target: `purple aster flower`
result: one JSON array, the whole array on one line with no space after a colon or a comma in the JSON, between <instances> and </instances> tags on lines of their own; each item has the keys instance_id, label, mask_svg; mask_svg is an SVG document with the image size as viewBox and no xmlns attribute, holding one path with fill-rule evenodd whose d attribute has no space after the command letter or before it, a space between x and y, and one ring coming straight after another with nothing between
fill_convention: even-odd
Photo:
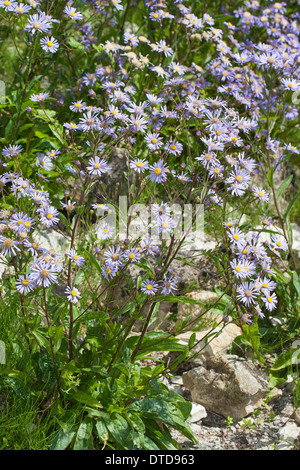
<instances>
[{"instance_id":1,"label":"purple aster flower","mask_svg":"<svg viewBox=\"0 0 300 470\"><path fill-rule=\"evenodd\" d=\"M11 220L12 229L16 232L22 232L31 230L34 224L34 220L29 217L28 215L24 215L21 211L12 215Z\"/></svg>"},{"instance_id":2,"label":"purple aster flower","mask_svg":"<svg viewBox=\"0 0 300 470\"><path fill-rule=\"evenodd\" d=\"M111 169L108 165L106 161L103 159L100 160L100 158L96 156L96 157L90 159L88 163L89 163L89 166L87 166L87 171L88 171L90 175L97 176L101 177L103 173L105 173L109 170Z\"/></svg>"},{"instance_id":3,"label":"purple aster flower","mask_svg":"<svg viewBox=\"0 0 300 470\"><path fill-rule=\"evenodd\" d=\"M56 282L58 274L51 261L48 262L44 261L40 261L35 264L32 267L30 275L30 278L35 281L38 286L48 287L52 284Z\"/></svg>"},{"instance_id":4,"label":"purple aster flower","mask_svg":"<svg viewBox=\"0 0 300 470\"><path fill-rule=\"evenodd\" d=\"M42 208L41 207L39 211L41 216L41 221L43 225L47 227L51 227L55 225L59 222L59 217L58 219L59 212L55 207L47 205L46 207Z\"/></svg>"},{"instance_id":5,"label":"purple aster flower","mask_svg":"<svg viewBox=\"0 0 300 470\"><path fill-rule=\"evenodd\" d=\"M20 275L15 284L16 286L17 291L22 294L27 294L27 293L32 291L35 289L36 285L35 281L29 276L27 277L23 275Z\"/></svg>"},{"instance_id":6,"label":"purple aster flower","mask_svg":"<svg viewBox=\"0 0 300 470\"><path fill-rule=\"evenodd\" d=\"M277 305L277 297L275 293L270 293L270 291L266 289L265 291L264 289L264 297L262 297L262 301L263 301L267 310L271 311L275 309Z\"/></svg>"},{"instance_id":7,"label":"purple aster flower","mask_svg":"<svg viewBox=\"0 0 300 470\"><path fill-rule=\"evenodd\" d=\"M118 246L116 248L112 246L105 250L103 256L106 262L112 263L115 267L119 267L122 266L123 262L123 253L121 252L121 248L122 247Z\"/></svg>"},{"instance_id":8,"label":"purple aster flower","mask_svg":"<svg viewBox=\"0 0 300 470\"><path fill-rule=\"evenodd\" d=\"M7 157L16 156L20 154L23 150L23 147L19 145L9 145L8 147L4 147L4 148L2 151L2 155Z\"/></svg>"},{"instance_id":9,"label":"purple aster flower","mask_svg":"<svg viewBox=\"0 0 300 470\"><path fill-rule=\"evenodd\" d=\"M162 138L157 135L159 134L154 133L150 133L146 135L145 139L147 146L151 152L159 149L163 145Z\"/></svg>"},{"instance_id":10,"label":"purple aster flower","mask_svg":"<svg viewBox=\"0 0 300 470\"><path fill-rule=\"evenodd\" d=\"M52 28L51 22L55 21L49 16L42 12L39 14L35 14L30 16L28 20L27 24L25 27L25 31L28 31L32 33L30 34L36 34L34 33L38 31L41 32L45 32L47 33L51 31L51 26Z\"/></svg>"},{"instance_id":11,"label":"purple aster flower","mask_svg":"<svg viewBox=\"0 0 300 470\"><path fill-rule=\"evenodd\" d=\"M98 116L95 112L91 111L86 112L88 113L83 114L82 118L80 118L80 123L79 125L81 130L85 131L94 130L98 129L99 125L99 120Z\"/></svg>"},{"instance_id":12,"label":"purple aster flower","mask_svg":"<svg viewBox=\"0 0 300 470\"><path fill-rule=\"evenodd\" d=\"M79 100L75 102L69 107L71 111L76 112L80 112L84 111L87 107L86 103L81 100Z\"/></svg>"},{"instance_id":13,"label":"purple aster flower","mask_svg":"<svg viewBox=\"0 0 300 470\"><path fill-rule=\"evenodd\" d=\"M127 44L129 43L131 47L132 46L137 46L139 44L139 40L138 37L133 34L131 34L127 32L125 32L124 37L124 43Z\"/></svg>"},{"instance_id":14,"label":"purple aster flower","mask_svg":"<svg viewBox=\"0 0 300 470\"><path fill-rule=\"evenodd\" d=\"M274 247L276 249L280 249L284 251L287 251L288 249L288 244L286 240L283 236L275 234L276 235L272 235L271 239L271 243Z\"/></svg>"},{"instance_id":15,"label":"purple aster flower","mask_svg":"<svg viewBox=\"0 0 300 470\"><path fill-rule=\"evenodd\" d=\"M165 148L168 154L176 155L180 155L181 154L183 149L183 145L182 144L177 142L178 141L169 141Z\"/></svg>"},{"instance_id":16,"label":"purple aster flower","mask_svg":"<svg viewBox=\"0 0 300 470\"><path fill-rule=\"evenodd\" d=\"M51 171L53 165L52 162L51 158L48 157L43 154L39 154L37 158L37 164L42 168L47 171Z\"/></svg>"},{"instance_id":17,"label":"purple aster flower","mask_svg":"<svg viewBox=\"0 0 300 470\"><path fill-rule=\"evenodd\" d=\"M53 37L48 36L41 39L40 42L41 46L44 51L54 53L58 50L59 46L59 44L57 40Z\"/></svg>"},{"instance_id":18,"label":"purple aster flower","mask_svg":"<svg viewBox=\"0 0 300 470\"><path fill-rule=\"evenodd\" d=\"M129 249L124 252L124 260L133 263L138 261L141 257L141 256L138 250L134 249Z\"/></svg>"},{"instance_id":19,"label":"purple aster flower","mask_svg":"<svg viewBox=\"0 0 300 470\"><path fill-rule=\"evenodd\" d=\"M66 6L64 9L64 12L66 16L74 20L82 20L83 18L82 14L79 12L74 8L70 6Z\"/></svg>"},{"instance_id":20,"label":"purple aster flower","mask_svg":"<svg viewBox=\"0 0 300 470\"><path fill-rule=\"evenodd\" d=\"M237 298L247 306L249 306L256 301L256 297L257 297L259 293L258 290L253 281L249 282L244 282L239 286L237 288Z\"/></svg>"},{"instance_id":21,"label":"purple aster flower","mask_svg":"<svg viewBox=\"0 0 300 470\"><path fill-rule=\"evenodd\" d=\"M110 239L114 237L115 233L114 227L113 227L106 223L103 223L98 227L97 232L97 236L102 240L106 240Z\"/></svg>"},{"instance_id":22,"label":"purple aster flower","mask_svg":"<svg viewBox=\"0 0 300 470\"><path fill-rule=\"evenodd\" d=\"M142 159L137 159L139 160L131 160L129 164L129 167L133 169L139 173L144 173L145 169L147 169L149 166L148 162L146 160Z\"/></svg>"},{"instance_id":23,"label":"purple aster flower","mask_svg":"<svg viewBox=\"0 0 300 470\"><path fill-rule=\"evenodd\" d=\"M18 249L19 242L15 241L10 238L7 238L3 236L0 236L0 254L4 255L4 256L8 255L9 256L16 256L17 251L20 251L19 247Z\"/></svg>"},{"instance_id":24,"label":"purple aster flower","mask_svg":"<svg viewBox=\"0 0 300 470\"><path fill-rule=\"evenodd\" d=\"M154 295L157 291L159 289L159 285L154 281L150 279L148 279L142 283L141 286L141 291L146 294L149 295Z\"/></svg>"},{"instance_id":25,"label":"purple aster flower","mask_svg":"<svg viewBox=\"0 0 300 470\"><path fill-rule=\"evenodd\" d=\"M107 279L111 279L116 276L118 269L118 267L113 263L108 260L107 259L104 266L102 266L101 271L103 276Z\"/></svg>"},{"instance_id":26,"label":"purple aster flower","mask_svg":"<svg viewBox=\"0 0 300 470\"><path fill-rule=\"evenodd\" d=\"M149 172L149 177L152 182L159 183L165 182L167 178L167 165L162 161L164 160L159 160L158 162L149 167L150 173Z\"/></svg>"},{"instance_id":27,"label":"purple aster flower","mask_svg":"<svg viewBox=\"0 0 300 470\"><path fill-rule=\"evenodd\" d=\"M77 288L68 286L65 291L66 295L67 293L67 298L69 302L73 303L77 303L81 297L80 293Z\"/></svg>"},{"instance_id":28,"label":"purple aster flower","mask_svg":"<svg viewBox=\"0 0 300 470\"><path fill-rule=\"evenodd\" d=\"M42 102L44 101L50 96L49 93L45 92L41 92L43 93L35 94L31 95L30 100L36 102Z\"/></svg>"},{"instance_id":29,"label":"purple aster flower","mask_svg":"<svg viewBox=\"0 0 300 470\"><path fill-rule=\"evenodd\" d=\"M78 255L74 249L70 249L66 251L65 254L69 260L70 259L73 262L78 266L80 267L84 265L85 261L85 260L82 256Z\"/></svg>"},{"instance_id":30,"label":"purple aster flower","mask_svg":"<svg viewBox=\"0 0 300 470\"><path fill-rule=\"evenodd\" d=\"M164 277L166 278L162 281L162 285L163 287L161 293L163 295L174 295L176 291L178 288L177 280L173 278L168 278Z\"/></svg>"}]
</instances>

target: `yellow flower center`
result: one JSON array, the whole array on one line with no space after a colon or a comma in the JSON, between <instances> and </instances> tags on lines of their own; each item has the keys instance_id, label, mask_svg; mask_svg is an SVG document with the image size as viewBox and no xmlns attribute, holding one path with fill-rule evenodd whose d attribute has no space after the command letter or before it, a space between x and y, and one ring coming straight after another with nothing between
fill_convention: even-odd
<instances>
[{"instance_id":1,"label":"yellow flower center","mask_svg":"<svg viewBox=\"0 0 300 470\"><path fill-rule=\"evenodd\" d=\"M146 288L148 289L146 290L152 290L153 288L154 287L150 284L148 284Z\"/></svg>"},{"instance_id":2,"label":"yellow flower center","mask_svg":"<svg viewBox=\"0 0 300 470\"><path fill-rule=\"evenodd\" d=\"M23 280L22 283L25 287L26 286L29 284L29 281L27 280Z\"/></svg>"},{"instance_id":3,"label":"yellow flower center","mask_svg":"<svg viewBox=\"0 0 300 470\"><path fill-rule=\"evenodd\" d=\"M155 174L158 175L161 173L161 169L160 168L156 168L155 170Z\"/></svg>"},{"instance_id":4,"label":"yellow flower center","mask_svg":"<svg viewBox=\"0 0 300 470\"><path fill-rule=\"evenodd\" d=\"M53 42L52 41L48 41L47 44L47 46L52 47L53 46Z\"/></svg>"}]
</instances>

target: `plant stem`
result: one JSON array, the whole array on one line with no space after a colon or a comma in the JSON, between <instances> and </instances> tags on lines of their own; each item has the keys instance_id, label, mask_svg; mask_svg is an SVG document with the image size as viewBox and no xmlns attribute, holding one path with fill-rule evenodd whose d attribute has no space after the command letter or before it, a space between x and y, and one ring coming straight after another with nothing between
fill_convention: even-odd
<instances>
[{"instance_id":1,"label":"plant stem","mask_svg":"<svg viewBox=\"0 0 300 470\"><path fill-rule=\"evenodd\" d=\"M51 351L52 358L55 371L57 384L59 395L61 395L61 391L60 384L58 369L57 365L54 351L53 342L51 336L49 336L49 340ZM48 310L47 305L46 294L46 290L44 286L43 289L44 309L45 310L47 325L49 329L51 325Z\"/></svg>"}]
</instances>

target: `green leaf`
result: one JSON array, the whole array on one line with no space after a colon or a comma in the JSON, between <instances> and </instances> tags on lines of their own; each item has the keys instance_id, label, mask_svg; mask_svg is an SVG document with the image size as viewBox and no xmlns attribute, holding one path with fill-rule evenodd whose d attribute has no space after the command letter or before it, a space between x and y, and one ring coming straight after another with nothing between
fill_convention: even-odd
<instances>
[{"instance_id":1,"label":"green leaf","mask_svg":"<svg viewBox=\"0 0 300 470\"><path fill-rule=\"evenodd\" d=\"M66 433L62 430L59 431L56 435L53 441L51 448L51 450L66 450L67 448L71 443L76 433L76 431L74 427L70 431Z\"/></svg>"},{"instance_id":2,"label":"green leaf","mask_svg":"<svg viewBox=\"0 0 300 470\"><path fill-rule=\"evenodd\" d=\"M102 273L102 269L100 264L96 258L87 250L84 250L84 252L96 269L99 273Z\"/></svg>"},{"instance_id":3,"label":"green leaf","mask_svg":"<svg viewBox=\"0 0 300 470\"><path fill-rule=\"evenodd\" d=\"M281 195L290 184L293 178L293 175L291 175L285 179L280 185L276 192L276 197L278 200Z\"/></svg>"},{"instance_id":4,"label":"green leaf","mask_svg":"<svg viewBox=\"0 0 300 470\"><path fill-rule=\"evenodd\" d=\"M62 125L61 127L57 122L55 125L51 124L49 124L49 127L54 135L59 141L62 145L64 145L66 144L66 140L63 137Z\"/></svg>"},{"instance_id":5,"label":"green leaf","mask_svg":"<svg viewBox=\"0 0 300 470\"><path fill-rule=\"evenodd\" d=\"M267 179L268 183L271 188L273 187L273 175L274 169L272 166L269 171Z\"/></svg>"},{"instance_id":6,"label":"green leaf","mask_svg":"<svg viewBox=\"0 0 300 470\"><path fill-rule=\"evenodd\" d=\"M92 450L93 448L92 436L93 424L93 419L90 417L86 417L82 423L80 425L77 432L76 439L74 445L74 450Z\"/></svg>"},{"instance_id":7,"label":"green leaf","mask_svg":"<svg viewBox=\"0 0 300 470\"><path fill-rule=\"evenodd\" d=\"M273 269L275 273L275 276L276 280L286 285L289 284L289 279L280 271L276 268L275 267L271 269Z\"/></svg>"},{"instance_id":8,"label":"green leaf","mask_svg":"<svg viewBox=\"0 0 300 470\"><path fill-rule=\"evenodd\" d=\"M100 443L105 442L105 441L108 437L108 430L106 426L104 421L102 419L98 419L96 423L95 424L96 431L100 440Z\"/></svg>"},{"instance_id":9,"label":"green leaf","mask_svg":"<svg viewBox=\"0 0 300 470\"><path fill-rule=\"evenodd\" d=\"M284 215L284 219L286 219L290 211L298 198L300 194L300 190L293 198L288 205L287 209L286 210Z\"/></svg>"},{"instance_id":10,"label":"green leaf","mask_svg":"<svg viewBox=\"0 0 300 470\"><path fill-rule=\"evenodd\" d=\"M68 44L75 49L79 50L83 52L85 52L85 50L84 45L77 41L75 38L71 37L70 37L68 41Z\"/></svg>"},{"instance_id":11,"label":"green leaf","mask_svg":"<svg viewBox=\"0 0 300 470\"><path fill-rule=\"evenodd\" d=\"M300 297L300 277L297 273L297 272L294 271L293 274L292 279L293 285L295 288L299 297Z\"/></svg>"},{"instance_id":12,"label":"green leaf","mask_svg":"<svg viewBox=\"0 0 300 470\"><path fill-rule=\"evenodd\" d=\"M80 390L77 390L76 392L72 394L72 398L81 403L85 404L89 406L98 408L102 408L100 402L90 395Z\"/></svg>"},{"instance_id":13,"label":"green leaf","mask_svg":"<svg viewBox=\"0 0 300 470\"><path fill-rule=\"evenodd\" d=\"M271 368L271 371L278 371L282 369L284 369L291 366L296 363L299 359L297 353L296 354L297 349L293 348L288 351L281 354L278 358L275 363ZM300 351L299 354L300 356Z\"/></svg>"},{"instance_id":14,"label":"green leaf","mask_svg":"<svg viewBox=\"0 0 300 470\"><path fill-rule=\"evenodd\" d=\"M131 435L130 428L127 422L120 414L116 413L115 415L111 415L110 420L105 423L111 435L117 444L117 449L128 450L133 450L134 448L130 435Z\"/></svg>"},{"instance_id":15,"label":"green leaf","mask_svg":"<svg viewBox=\"0 0 300 470\"><path fill-rule=\"evenodd\" d=\"M193 346L195 342L196 337L196 333L192 333L192 334L189 339L188 346L190 350Z\"/></svg>"}]
</instances>

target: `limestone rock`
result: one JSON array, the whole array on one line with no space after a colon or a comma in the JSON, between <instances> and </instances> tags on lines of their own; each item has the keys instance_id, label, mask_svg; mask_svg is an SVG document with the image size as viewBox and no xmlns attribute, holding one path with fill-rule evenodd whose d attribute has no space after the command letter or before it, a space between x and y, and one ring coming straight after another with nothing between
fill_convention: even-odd
<instances>
[{"instance_id":1,"label":"limestone rock","mask_svg":"<svg viewBox=\"0 0 300 470\"><path fill-rule=\"evenodd\" d=\"M219 354L225 354L230 348L232 344L236 337L242 334L242 329L233 323L229 323L224 326L223 324L214 329L215 336L210 338L208 343L205 345L205 339L209 333L210 335L212 330L208 329L196 333L195 343L198 343L194 350L195 352L199 352L205 356L213 356ZM183 344L188 344L191 333L187 332L177 336L177 339ZM216 320L220 321L220 317Z\"/></svg>"},{"instance_id":2,"label":"limestone rock","mask_svg":"<svg viewBox=\"0 0 300 470\"><path fill-rule=\"evenodd\" d=\"M216 356L209 356L201 366L183 373L183 385L191 391L192 400L217 413L225 417L231 416L235 421L239 421L248 415L261 405L262 401L269 392L267 375L261 371L251 362L233 355L220 355Z\"/></svg>"},{"instance_id":3,"label":"limestone rock","mask_svg":"<svg viewBox=\"0 0 300 470\"><path fill-rule=\"evenodd\" d=\"M193 402L192 401L192 406L191 415L188 422L195 423L208 416L205 408L201 405L197 403Z\"/></svg>"},{"instance_id":4,"label":"limestone rock","mask_svg":"<svg viewBox=\"0 0 300 470\"><path fill-rule=\"evenodd\" d=\"M293 417L296 423L300 425L300 408L297 408L294 412L294 413Z\"/></svg>"},{"instance_id":5,"label":"limestone rock","mask_svg":"<svg viewBox=\"0 0 300 470\"><path fill-rule=\"evenodd\" d=\"M298 440L300 436L300 427L298 427L296 423L291 421L292 422L287 422L279 431L279 439L285 441L287 441L291 443L296 443Z\"/></svg>"},{"instance_id":6,"label":"limestone rock","mask_svg":"<svg viewBox=\"0 0 300 470\"><path fill-rule=\"evenodd\" d=\"M68 239L60 233L54 230L48 230L35 230L33 234L33 239L39 246L48 250L53 250L57 253L64 253L68 249L69 245Z\"/></svg>"}]
</instances>

